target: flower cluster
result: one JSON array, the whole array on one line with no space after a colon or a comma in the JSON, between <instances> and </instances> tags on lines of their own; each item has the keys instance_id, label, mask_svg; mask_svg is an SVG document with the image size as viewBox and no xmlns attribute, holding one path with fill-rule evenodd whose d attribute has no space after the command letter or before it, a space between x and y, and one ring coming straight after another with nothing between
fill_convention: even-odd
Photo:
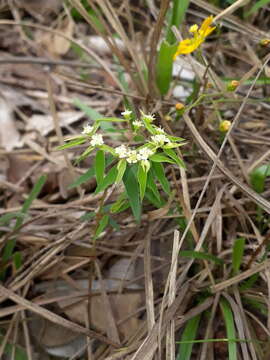
<instances>
[{"instance_id":1,"label":"flower cluster","mask_svg":"<svg viewBox=\"0 0 270 360\"><path fill-rule=\"evenodd\" d=\"M190 33L194 35L193 36L192 38L185 39L180 42L177 49L176 53L174 55L174 60L176 59L178 55L184 54L188 54L194 51L205 41L206 37L210 35L215 29L217 27L211 26L211 25L213 21L213 16L210 16L204 20L200 28L196 24L191 26L189 30Z\"/></svg>"},{"instance_id":2,"label":"flower cluster","mask_svg":"<svg viewBox=\"0 0 270 360\"><path fill-rule=\"evenodd\" d=\"M141 115L140 119L134 119L134 117L131 110L126 110L121 113L124 119L132 124L135 134L141 127L148 135L146 139L142 137L145 141L143 145L137 148L132 148L123 144L114 148L104 143L103 136L97 132L99 128L99 122L95 122L92 126L88 124L82 129L82 135L90 142L90 147L85 151L81 157L81 159L89 155L89 154L94 148L98 148L115 156L119 159L119 164L127 163L128 164L134 164L138 163L146 172L150 169L150 162L151 158L159 149L161 150L171 149L179 146L182 139L170 136L162 127L154 125L155 116L152 114L146 114L141 111Z\"/></svg>"},{"instance_id":3,"label":"flower cluster","mask_svg":"<svg viewBox=\"0 0 270 360\"><path fill-rule=\"evenodd\" d=\"M139 161L143 161L148 160L149 157L154 154L154 151L150 149L147 147L140 148L139 150L133 149L129 149L126 145L122 145L115 148L115 152L121 160L125 158L128 163L133 164L131 163L136 163Z\"/></svg>"}]
</instances>

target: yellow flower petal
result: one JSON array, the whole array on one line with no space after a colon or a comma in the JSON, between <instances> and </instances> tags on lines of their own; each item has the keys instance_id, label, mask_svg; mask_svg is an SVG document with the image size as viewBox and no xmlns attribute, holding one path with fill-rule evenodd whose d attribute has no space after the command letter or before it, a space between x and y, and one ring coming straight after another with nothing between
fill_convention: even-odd
<instances>
[{"instance_id":1,"label":"yellow flower petal","mask_svg":"<svg viewBox=\"0 0 270 360\"><path fill-rule=\"evenodd\" d=\"M179 44L176 52L174 55L173 59L175 60L178 55L184 54L188 54L192 52L198 48L208 35L209 35L214 31L216 27L212 26L213 27L209 26L211 25L213 21L213 17L211 14L211 16L205 19L202 24L199 30L198 28L199 27L195 24L190 27L189 31L193 34L193 38L189 39L182 40Z\"/></svg>"}]
</instances>

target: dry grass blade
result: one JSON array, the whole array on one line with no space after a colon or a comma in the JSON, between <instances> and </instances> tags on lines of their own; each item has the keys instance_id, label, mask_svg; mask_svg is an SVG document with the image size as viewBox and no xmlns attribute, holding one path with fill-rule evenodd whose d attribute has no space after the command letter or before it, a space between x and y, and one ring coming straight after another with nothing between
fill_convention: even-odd
<instances>
[{"instance_id":1,"label":"dry grass blade","mask_svg":"<svg viewBox=\"0 0 270 360\"><path fill-rule=\"evenodd\" d=\"M169 307L174 302L176 295L176 281L177 265L179 242L179 232L175 229L174 236L173 246L172 253L172 258L171 262L172 266L168 275L169 281L168 305ZM175 322L176 321L172 320L168 326L166 337L166 360L174 360L175 358Z\"/></svg>"},{"instance_id":2,"label":"dry grass blade","mask_svg":"<svg viewBox=\"0 0 270 360\"><path fill-rule=\"evenodd\" d=\"M249 187L240 181L237 177L232 174L230 170L225 167L218 157L203 139L190 118L187 114L184 114L184 118L187 125L189 129L193 135L195 140L199 145L205 153L216 165L221 172L240 189L253 201L263 208L270 215L270 203Z\"/></svg>"}]
</instances>

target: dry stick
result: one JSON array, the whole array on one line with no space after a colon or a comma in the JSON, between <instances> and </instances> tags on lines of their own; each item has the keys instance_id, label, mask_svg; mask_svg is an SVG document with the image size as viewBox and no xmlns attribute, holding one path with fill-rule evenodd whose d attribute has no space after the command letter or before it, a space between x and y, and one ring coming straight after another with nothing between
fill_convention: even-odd
<instances>
[{"instance_id":1,"label":"dry stick","mask_svg":"<svg viewBox=\"0 0 270 360\"><path fill-rule=\"evenodd\" d=\"M0 59L0 64L32 64L52 66L52 67L58 65L62 66L87 68L92 68L96 66L92 64L76 61L62 60L48 59L40 57L20 56L8 56L10 57L5 57Z\"/></svg>"},{"instance_id":2,"label":"dry stick","mask_svg":"<svg viewBox=\"0 0 270 360\"><path fill-rule=\"evenodd\" d=\"M262 263L258 265L253 266L252 268L241 273L231 278L213 286L210 286L210 288L213 293L224 290L225 289L230 286L238 283L253 275L270 267L270 261L267 260Z\"/></svg>"},{"instance_id":3,"label":"dry stick","mask_svg":"<svg viewBox=\"0 0 270 360\"><path fill-rule=\"evenodd\" d=\"M3 296L8 298L21 305L33 312L56 324L64 327L78 333L83 334L101 341L114 347L118 347L118 344L112 341L106 337L82 326L72 322L36 304L31 302L32 301L27 300L1 285L0 286L0 292Z\"/></svg>"},{"instance_id":4,"label":"dry stick","mask_svg":"<svg viewBox=\"0 0 270 360\"><path fill-rule=\"evenodd\" d=\"M145 295L146 305L147 321L148 333L150 333L155 323L154 299L153 283L151 267L151 241L153 229L153 225L151 224L148 231L147 235L145 239L144 254L144 261L145 283Z\"/></svg>"}]
</instances>

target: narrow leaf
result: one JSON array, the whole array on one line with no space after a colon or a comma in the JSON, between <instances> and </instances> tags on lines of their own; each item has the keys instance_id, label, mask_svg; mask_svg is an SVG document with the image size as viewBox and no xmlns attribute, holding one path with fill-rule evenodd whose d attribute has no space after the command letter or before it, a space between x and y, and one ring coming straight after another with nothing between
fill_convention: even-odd
<instances>
[{"instance_id":1,"label":"narrow leaf","mask_svg":"<svg viewBox=\"0 0 270 360\"><path fill-rule=\"evenodd\" d=\"M167 193L169 195L171 191L170 188L170 184L166 177L163 165L161 164L163 163L154 162L151 165L152 170L153 168L153 172L156 177L160 183L162 188L166 194Z\"/></svg>"},{"instance_id":2,"label":"narrow leaf","mask_svg":"<svg viewBox=\"0 0 270 360\"><path fill-rule=\"evenodd\" d=\"M97 228L97 229L95 233L94 239L98 238L99 235L103 232L107 225L109 221L109 217L108 215L104 215L101 219Z\"/></svg>"},{"instance_id":3,"label":"narrow leaf","mask_svg":"<svg viewBox=\"0 0 270 360\"><path fill-rule=\"evenodd\" d=\"M108 173L104 178L102 182L98 185L95 191L95 194L97 194L102 191L103 191L108 187L114 183L116 179L118 171L117 170L117 166L115 165L110 169Z\"/></svg>"},{"instance_id":4,"label":"narrow leaf","mask_svg":"<svg viewBox=\"0 0 270 360\"><path fill-rule=\"evenodd\" d=\"M182 250L184 251L180 251L179 254L180 256L192 258L196 259L200 259L214 262L215 263L220 265L223 264L223 261L215 256L211 254L201 252L190 250Z\"/></svg>"},{"instance_id":5,"label":"narrow leaf","mask_svg":"<svg viewBox=\"0 0 270 360\"><path fill-rule=\"evenodd\" d=\"M141 202L143 199L145 194L147 179L147 172L140 164L138 167L137 178L139 183L140 191L140 196Z\"/></svg>"},{"instance_id":6,"label":"narrow leaf","mask_svg":"<svg viewBox=\"0 0 270 360\"><path fill-rule=\"evenodd\" d=\"M234 318L231 308L227 300L223 298L220 301L221 311L222 309L223 316L225 323L226 331L228 340L228 344L229 360L237 360L237 346L235 341L236 335L235 331Z\"/></svg>"},{"instance_id":7,"label":"narrow leaf","mask_svg":"<svg viewBox=\"0 0 270 360\"><path fill-rule=\"evenodd\" d=\"M187 343L184 343L179 346L179 351L176 360L189 360L191 357L193 347L194 343L191 341L195 340L201 316L200 314L199 314L188 321L186 325L181 338L181 342L183 342L187 341Z\"/></svg>"},{"instance_id":8,"label":"narrow leaf","mask_svg":"<svg viewBox=\"0 0 270 360\"><path fill-rule=\"evenodd\" d=\"M117 167L118 172L116 180L117 185L119 183L122 179L126 169L127 163L125 159L121 159L118 164Z\"/></svg>"},{"instance_id":9,"label":"narrow leaf","mask_svg":"<svg viewBox=\"0 0 270 360\"><path fill-rule=\"evenodd\" d=\"M135 168L133 171L134 166L133 168L129 167L125 172L124 177L123 175L123 180L130 203L131 208L134 216L137 222L140 222L141 214L141 213L140 192L138 182L134 172L135 172Z\"/></svg>"},{"instance_id":10,"label":"narrow leaf","mask_svg":"<svg viewBox=\"0 0 270 360\"><path fill-rule=\"evenodd\" d=\"M97 184L100 184L102 181L104 177L105 163L105 155L103 151L102 150L98 150L100 151L97 151L95 159L95 173Z\"/></svg>"},{"instance_id":11,"label":"narrow leaf","mask_svg":"<svg viewBox=\"0 0 270 360\"><path fill-rule=\"evenodd\" d=\"M233 247L232 260L233 274L235 275L238 273L242 262L245 244L245 238L239 238L235 240Z\"/></svg>"}]
</instances>

